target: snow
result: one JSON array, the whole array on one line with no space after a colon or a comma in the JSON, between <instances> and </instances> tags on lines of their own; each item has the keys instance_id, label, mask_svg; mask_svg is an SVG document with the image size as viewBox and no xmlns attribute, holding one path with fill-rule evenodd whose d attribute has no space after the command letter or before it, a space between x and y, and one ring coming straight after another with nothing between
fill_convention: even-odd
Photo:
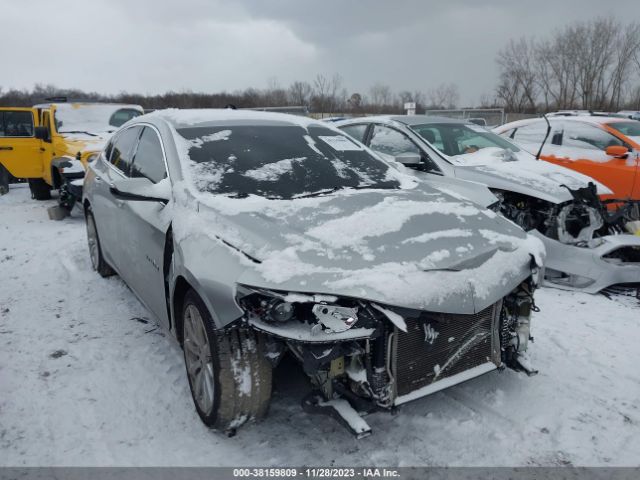
<instances>
[{"instance_id":1,"label":"snow","mask_svg":"<svg viewBox=\"0 0 640 480\"><path fill-rule=\"evenodd\" d=\"M395 312L374 303L371 305L377 310L381 312L399 329L404 332L407 332L407 326L405 321L403 317Z\"/></svg>"},{"instance_id":2,"label":"snow","mask_svg":"<svg viewBox=\"0 0 640 480\"><path fill-rule=\"evenodd\" d=\"M103 279L90 269L83 217L77 212L59 223L48 220L46 209L56 201L32 202L27 186L11 186L10 193L0 198L0 465L133 466L267 465L271 466L324 464L342 465L533 466L637 466L640 455L640 406L639 302L631 297L606 297L543 288L535 294L541 312L533 314L532 327L535 343L529 345L530 364L541 372L533 377L511 371L494 371L402 406L397 415L381 412L365 417L374 434L359 441L328 416L304 414L299 401L310 389L298 366L287 358L275 372L275 387L268 417L260 423L243 426L232 439L203 426L193 407L181 351L174 340L163 331L118 277Z\"/></svg>"},{"instance_id":3,"label":"snow","mask_svg":"<svg viewBox=\"0 0 640 480\"><path fill-rule=\"evenodd\" d=\"M515 153L505 149L496 147L486 147L471 153L462 154L449 157L452 162L456 165L463 166L469 166L493 164L499 164L508 161L513 161L518 159Z\"/></svg>"},{"instance_id":4,"label":"snow","mask_svg":"<svg viewBox=\"0 0 640 480\"><path fill-rule=\"evenodd\" d=\"M432 240L436 240L442 238L471 237L473 234L470 230L458 229L449 229L440 231L427 233L414 237L407 239L402 242L403 244L410 243L424 243Z\"/></svg>"},{"instance_id":5,"label":"snow","mask_svg":"<svg viewBox=\"0 0 640 480\"><path fill-rule=\"evenodd\" d=\"M190 140L189 141L192 147L198 148L202 148L202 145L205 143L217 141L223 141L228 140L232 133L232 130L222 130L211 134Z\"/></svg>"},{"instance_id":6,"label":"snow","mask_svg":"<svg viewBox=\"0 0 640 480\"><path fill-rule=\"evenodd\" d=\"M327 126L319 121L308 117L295 115L290 115L279 113L248 110L220 109L166 109L162 110L157 110L147 115L160 117L171 123L175 127L182 127L193 126L203 124L221 122L269 121L279 123L284 122L296 124L305 128L312 124Z\"/></svg>"},{"instance_id":7,"label":"snow","mask_svg":"<svg viewBox=\"0 0 640 480\"><path fill-rule=\"evenodd\" d=\"M65 103L56 104L55 120L63 123L58 129L60 133L75 131L85 131L96 134L113 132L119 128L109 124L110 119L115 112L122 109L130 109L138 111L142 114L143 112L140 106L136 105L115 104ZM86 140L85 136L82 140Z\"/></svg>"},{"instance_id":8,"label":"snow","mask_svg":"<svg viewBox=\"0 0 640 480\"><path fill-rule=\"evenodd\" d=\"M285 159L270 163L265 164L258 168L245 171L244 175L258 181L276 181L283 175L291 171L293 167L294 163L306 160L306 157Z\"/></svg>"},{"instance_id":9,"label":"snow","mask_svg":"<svg viewBox=\"0 0 640 480\"><path fill-rule=\"evenodd\" d=\"M453 202L431 202L404 200L393 197L386 197L383 201L373 206L364 209L351 215L333 219L306 232L310 236L318 239L335 248L339 248L355 244L368 237L380 236L392 232L398 231L411 217L432 213L452 214L461 218L480 214L481 210L469 204Z\"/></svg>"}]
</instances>

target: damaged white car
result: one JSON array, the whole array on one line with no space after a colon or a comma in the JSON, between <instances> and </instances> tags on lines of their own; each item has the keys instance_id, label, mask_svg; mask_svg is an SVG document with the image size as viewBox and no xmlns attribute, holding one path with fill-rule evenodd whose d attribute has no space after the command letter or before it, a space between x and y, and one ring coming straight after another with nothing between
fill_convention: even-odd
<instances>
[{"instance_id":1,"label":"damaged white car","mask_svg":"<svg viewBox=\"0 0 640 480\"><path fill-rule=\"evenodd\" d=\"M424 177L456 178L480 183L487 186L500 199L499 210L503 215L544 242L547 253L545 276L547 284L561 288L581 290L590 293L596 293L612 285L640 285L640 237L628 233L634 219L632 203L622 205L615 211L610 211L598 195L612 193L607 187L578 172L540 160L507 140L471 122L449 118L415 115L411 116L388 116L356 118L335 123L339 128L378 153L425 173Z\"/></svg>"},{"instance_id":2,"label":"damaged white car","mask_svg":"<svg viewBox=\"0 0 640 480\"><path fill-rule=\"evenodd\" d=\"M356 414L390 408L504 366L533 373L524 356L530 336L530 313L536 310L533 297L544 255L542 243L492 211L448 193L375 157L367 148L327 124L289 115L231 110L167 110L140 117L124 126L90 165L84 186L89 248L94 268L103 276L117 272L158 319L173 332L183 347L186 367L196 409L205 424L228 432L266 414L270 399L272 370L287 351L300 361L316 390L302 402L307 410L334 414L359 436L369 433L369 426Z\"/></svg>"}]
</instances>

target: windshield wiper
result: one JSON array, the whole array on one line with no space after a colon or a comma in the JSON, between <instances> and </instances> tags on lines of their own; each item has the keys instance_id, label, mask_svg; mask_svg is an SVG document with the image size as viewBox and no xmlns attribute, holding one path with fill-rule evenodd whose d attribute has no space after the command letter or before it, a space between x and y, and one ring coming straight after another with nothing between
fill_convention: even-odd
<instances>
[{"instance_id":1,"label":"windshield wiper","mask_svg":"<svg viewBox=\"0 0 640 480\"><path fill-rule=\"evenodd\" d=\"M85 134L91 136L98 136L97 134L85 131L75 130L71 130L73 131L61 131L58 133L69 133L76 134L80 133L81 134Z\"/></svg>"}]
</instances>

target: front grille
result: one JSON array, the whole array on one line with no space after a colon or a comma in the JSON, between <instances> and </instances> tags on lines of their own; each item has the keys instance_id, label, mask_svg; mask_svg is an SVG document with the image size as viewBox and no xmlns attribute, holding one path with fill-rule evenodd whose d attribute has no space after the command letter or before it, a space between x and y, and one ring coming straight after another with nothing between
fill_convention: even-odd
<instances>
[{"instance_id":1,"label":"front grille","mask_svg":"<svg viewBox=\"0 0 640 480\"><path fill-rule=\"evenodd\" d=\"M498 317L501 301L475 314L449 314L422 312L414 318L406 318L407 332L397 331L395 350L395 373L397 396L407 394L441 379L449 377L490 361L499 362L500 356L499 350Z\"/></svg>"}]
</instances>

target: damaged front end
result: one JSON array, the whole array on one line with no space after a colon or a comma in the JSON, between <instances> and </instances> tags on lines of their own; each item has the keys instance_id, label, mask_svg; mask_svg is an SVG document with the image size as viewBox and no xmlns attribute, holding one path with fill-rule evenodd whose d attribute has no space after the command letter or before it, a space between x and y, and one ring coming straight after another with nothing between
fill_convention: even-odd
<instances>
[{"instance_id":1,"label":"damaged front end","mask_svg":"<svg viewBox=\"0 0 640 480\"><path fill-rule=\"evenodd\" d=\"M537 310L533 300L534 280L530 277L510 293L483 310L472 314L440 313L383 305L363 300L322 295L293 294L242 286L238 290L238 302L246 313L242 320L246 325L264 333L268 339L268 356L274 367L288 350L299 362L314 386L314 391L303 400L303 407L310 412L331 414L359 437L370 433L370 429L359 415L382 409L389 409L499 368L507 367L532 374L536 373L528 364L525 357L530 335L530 314Z\"/></svg>"},{"instance_id":2,"label":"damaged front end","mask_svg":"<svg viewBox=\"0 0 640 480\"><path fill-rule=\"evenodd\" d=\"M614 285L640 285L640 241L639 202L625 200L600 200L595 184L590 183L587 187L576 189L567 188L574 200L558 204L512 192L494 191L500 202L500 212L530 233L536 236L544 243L547 253L545 268L545 281L551 286L594 293Z\"/></svg>"}]
</instances>

